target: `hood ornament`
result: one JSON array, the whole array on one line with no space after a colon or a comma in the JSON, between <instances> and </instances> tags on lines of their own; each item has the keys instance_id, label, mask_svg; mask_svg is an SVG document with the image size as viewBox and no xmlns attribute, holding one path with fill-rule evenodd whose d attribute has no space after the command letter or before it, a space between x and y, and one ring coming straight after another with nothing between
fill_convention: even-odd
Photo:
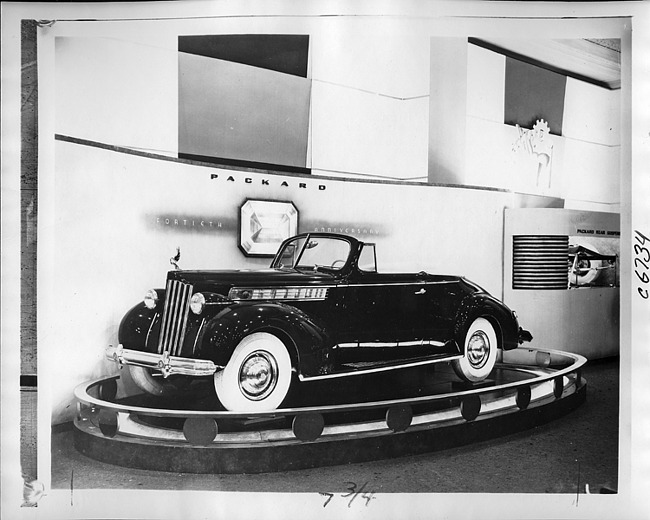
<instances>
[{"instance_id":1,"label":"hood ornament","mask_svg":"<svg viewBox=\"0 0 650 520\"><path fill-rule=\"evenodd\" d=\"M175 256L170 258L170 264L172 264L176 270L179 270L180 268L178 264L179 259L180 261L181 254L180 247L176 247L177 252Z\"/></svg>"}]
</instances>

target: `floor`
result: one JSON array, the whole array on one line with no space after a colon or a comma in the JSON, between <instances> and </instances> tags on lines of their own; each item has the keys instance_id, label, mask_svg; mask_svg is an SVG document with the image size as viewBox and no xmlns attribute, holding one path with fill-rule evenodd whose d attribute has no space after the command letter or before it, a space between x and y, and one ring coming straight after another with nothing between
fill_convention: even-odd
<instances>
[{"instance_id":1,"label":"floor","mask_svg":"<svg viewBox=\"0 0 650 520\"><path fill-rule=\"evenodd\" d=\"M481 493L616 493L618 482L618 441L619 367L618 358L587 363L582 374L587 381L587 401L568 415L530 430L467 446L403 458L313 469L253 475L201 475L169 473L124 468L94 461L76 452L73 446L71 427L56 428L52 440L52 489L161 489L270 492L319 492L324 489L344 493L354 484L359 490L362 486L366 492L387 493L449 493L458 492Z\"/></svg>"}]
</instances>

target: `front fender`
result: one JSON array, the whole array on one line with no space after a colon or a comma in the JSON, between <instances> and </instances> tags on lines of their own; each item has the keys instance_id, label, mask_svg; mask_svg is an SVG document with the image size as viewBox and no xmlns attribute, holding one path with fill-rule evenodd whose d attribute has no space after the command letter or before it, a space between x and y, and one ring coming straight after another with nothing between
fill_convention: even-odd
<instances>
[{"instance_id":1,"label":"front fender","mask_svg":"<svg viewBox=\"0 0 650 520\"><path fill-rule=\"evenodd\" d=\"M118 331L118 342L128 349L141 350L146 348L147 342L152 324L157 315L157 311L147 308L142 301L128 311L121 320Z\"/></svg>"},{"instance_id":2,"label":"front fender","mask_svg":"<svg viewBox=\"0 0 650 520\"><path fill-rule=\"evenodd\" d=\"M287 346L295 369L302 375L317 375L328 360L330 341L324 327L302 311L296 308L279 302L265 303L246 302L233 305L223 310L206 323L199 344L198 357L210 359L217 365L225 366L230 359L235 348L244 337L252 333L265 331L277 335Z\"/></svg>"},{"instance_id":3,"label":"front fender","mask_svg":"<svg viewBox=\"0 0 650 520\"><path fill-rule=\"evenodd\" d=\"M519 342L519 325L513 312L503 303L485 292L471 294L463 299L456 315L454 335L459 345L463 345L466 332L472 322L477 318L482 317L487 319L495 328L499 341L499 347L505 350L510 350L516 348Z\"/></svg>"}]
</instances>

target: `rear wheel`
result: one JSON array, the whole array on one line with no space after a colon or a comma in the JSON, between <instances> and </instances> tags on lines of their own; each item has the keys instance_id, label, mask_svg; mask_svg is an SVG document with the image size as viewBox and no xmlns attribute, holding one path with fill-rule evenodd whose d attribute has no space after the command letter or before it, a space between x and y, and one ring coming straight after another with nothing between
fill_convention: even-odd
<instances>
[{"instance_id":1,"label":"rear wheel","mask_svg":"<svg viewBox=\"0 0 650 520\"><path fill-rule=\"evenodd\" d=\"M485 379L491 372L494 367L496 361L498 345L496 333L493 327L487 319L483 318L477 318L472 323L468 329L464 341L464 357L452 361L452 366L457 375L462 379L469 382L479 382Z\"/></svg>"},{"instance_id":2,"label":"rear wheel","mask_svg":"<svg viewBox=\"0 0 650 520\"><path fill-rule=\"evenodd\" d=\"M214 375L214 385L217 396L222 404L227 410L236 411L250 411L254 412L274 410L280 406L288 394L292 378L292 369L290 356L285 345L278 337L266 332L259 332L247 336L239 343L226 367Z\"/></svg>"}]
</instances>

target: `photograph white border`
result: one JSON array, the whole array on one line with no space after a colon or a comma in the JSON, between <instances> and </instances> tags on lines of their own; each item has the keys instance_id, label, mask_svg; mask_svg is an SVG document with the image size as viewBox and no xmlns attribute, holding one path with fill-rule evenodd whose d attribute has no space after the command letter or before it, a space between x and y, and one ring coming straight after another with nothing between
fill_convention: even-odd
<instances>
[{"instance_id":1,"label":"photograph white border","mask_svg":"<svg viewBox=\"0 0 650 520\"><path fill-rule=\"evenodd\" d=\"M647 387L649 358L647 352L649 301L639 298L632 268L632 232L638 229L650 236L650 177L647 170L650 159L648 60L650 56L650 15L647 2L553 4L522 2L309 2L288 1L239 3L233 1L213 2L192 1L167 3L97 4L2 4L2 433L2 510L4 518L176 518L181 511L184 518L247 518L240 505L254 503L256 511L265 511L265 518L287 518L287 511L300 511L305 518L336 518L352 516L379 518L407 517L412 518L611 518L642 518L650 506L648 490L650 425ZM75 508L71 510L69 492L49 490L50 458L50 413L46 396L39 394L39 473L47 491L37 508L18 508L23 496L19 457L20 295L20 19L25 18L38 20L187 18L211 16L297 16L316 16L324 14L347 15L422 16L464 24L476 23L476 17L503 18L563 18L590 19L596 34L601 17L630 18L632 22L631 42L623 38L622 70L631 73L633 89L622 87L622 107L631 106L631 128L623 127L621 141L631 147L631 179L625 179L621 209L621 342L619 494L615 495L586 495L580 497L580 507L576 507L575 497L566 495L443 495L407 494L380 496L381 507L360 511L347 510L345 503L324 510L319 494L255 494L251 497L236 493L79 490L75 498ZM39 147L39 190L46 190L53 177L53 139L41 140ZM50 89L39 89L39 135L54 135L53 117L44 108L54 106ZM53 63L52 49L39 48L39 63ZM47 234L39 234L39 251L49 247ZM53 210L44 198L38 214L47 215ZM48 385L46 369L39 365L39 379ZM565 36L562 29L561 35L547 34L549 38Z\"/></svg>"}]
</instances>

